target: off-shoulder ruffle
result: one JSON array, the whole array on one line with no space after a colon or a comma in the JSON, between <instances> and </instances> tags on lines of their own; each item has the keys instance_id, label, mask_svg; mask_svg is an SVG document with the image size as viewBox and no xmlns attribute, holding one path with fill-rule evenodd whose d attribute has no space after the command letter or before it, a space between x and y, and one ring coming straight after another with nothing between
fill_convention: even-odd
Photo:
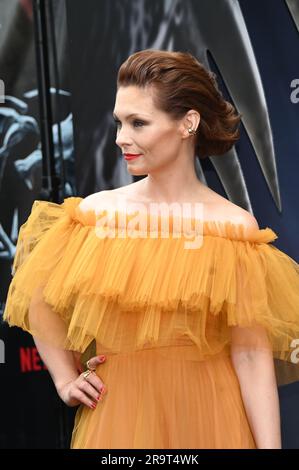
<instances>
[{"instance_id":1,"label":"off-shoulder ruffle","mask_svg":"<svg viewBox=\"0 0 299 470\"><path fill-rule=\"evenodd\" d=\"M294 347L292 341L299 337L299 266L294 260L271 244L278 236L269 228L247 230L243 225L229 222L205 221L203 225L203 241L199 249L184 249L185 238L105 237L110 225L98 226L96 214L92 211L84 212L78 207L83 198L72 197L65 200L61 205L43 201L35 201L30 216L20 230L13 270L14 276L10 285L3 319L11 325L16 325L50 343L81 352L95 339L101 352L117 353L154 347L196 344L198 353L194 359L201 360L231 346L233 326L263 328L267 334L267 342L257 340L255 345L247 334L239 337L239 346L272 348L275 357L290 360Z\"/></svg>"}]
</instances>

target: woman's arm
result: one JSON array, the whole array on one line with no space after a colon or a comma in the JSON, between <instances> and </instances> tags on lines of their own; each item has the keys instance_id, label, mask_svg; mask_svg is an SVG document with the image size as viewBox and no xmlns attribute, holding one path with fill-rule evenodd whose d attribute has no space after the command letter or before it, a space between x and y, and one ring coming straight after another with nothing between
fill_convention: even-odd
<instances>
[{"instance_id":1,"label":"woman's arm","mask_svg":"<svg viewBox=\"0 0 299 470\"><path fill-rule=\"evenodd\" d=\"M278 392L273 359L272 352L267 339L266 334L262 328L258 327L252 329L233 327L231 357L240 385L242 397L247 416L255 441L257 448L262 449L281 449L280 413Z\"/></svg>"},{"instance_id":2,"label":"woman's arm","mask_svg":"<svg viewBox=\"0 0 299 470\"><path fill-rule=\"evenodd\" d=\"M51 376L59 396L69 406L76 406L81 403L93 409L94 409L99 399L100 394L105 392L106 390L100 378L94 373L90 374L87 381L84 379L83 374L79 374L77 358L73 352L50 346L34 336L34 341L41 357L41 358L46 365ZM90 359L91 366L94 367L103 362L98 356Z\"/></svg>"},{"instance_id":3,"label":"woman's arm","mask_svg":"<svg viewBox=\"0 0 299 470\"><path fill-rule=\"evenodd\" d=\"M39 339L35 337L33 338L41 358L46 365L56 388L57 389L64 383L78 378L79 374L77 370L77 366L72 351L68 351L54 347L55 346L50 346Z\"/></svg>"}]
</instances>

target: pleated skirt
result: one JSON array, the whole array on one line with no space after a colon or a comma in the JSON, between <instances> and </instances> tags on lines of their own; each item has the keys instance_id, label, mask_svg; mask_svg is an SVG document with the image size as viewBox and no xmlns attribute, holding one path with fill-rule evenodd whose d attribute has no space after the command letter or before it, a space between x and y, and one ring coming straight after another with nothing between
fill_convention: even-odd
<instances>
[{"instance_id":1,"label":"pleated skirt","mask_svg":"<svg viewBox=\"0 0 299 470\"><path fill-rule=\"evenodd\" d=\"M238 380L229 355L221 353L203 361L190 359L190 349L187 355L185 347L143 349L136 352L106 355L106 361L98 367L96 372L107 388L103 401L99 401L95 410L82 405L78 408L70 448L111 449L233 449L257 448L246 416Z\"/></svg>"}]
</instances>

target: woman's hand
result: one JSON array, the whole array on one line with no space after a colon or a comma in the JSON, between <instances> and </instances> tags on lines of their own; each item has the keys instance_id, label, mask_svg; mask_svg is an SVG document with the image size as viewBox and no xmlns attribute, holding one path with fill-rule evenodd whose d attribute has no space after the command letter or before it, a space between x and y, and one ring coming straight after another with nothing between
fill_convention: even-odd
<instances>
[{"instance_id":1,"label":"woman's hand","mask_svg":"<svg viewBox=\"0 0 299 470\"><path fill-rule=\"evenodd\" d=\"M94 410L99 400L101 401L107 390L102 381L93 371L85 378L84 377L85 370L77 378L61 385L56 386L58 394L65 404L72 407L81 404L85 405ZM105 361L106 357L104 356L95 356L89 360L89 364L90 368L94 368Z\"/></svg>"}]
</instances>

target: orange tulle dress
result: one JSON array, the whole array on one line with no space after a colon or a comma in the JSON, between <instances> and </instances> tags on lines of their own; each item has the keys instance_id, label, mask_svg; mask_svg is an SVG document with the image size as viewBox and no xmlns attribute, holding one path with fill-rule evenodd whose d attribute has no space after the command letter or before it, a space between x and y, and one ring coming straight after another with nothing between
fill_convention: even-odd
<instances>
[{"instance_id":1,"label":"orange tulle dress","mask_svg":"<svg viewBox=\"0 0 299 470\"><path fill-rule=\"evenodd\" d=\"M96 353L106 355L107 359L96 371L107 387L107 394L94 411L81 404L77 411L71 444L72 448L111 449L115 448L194 449L255 448L256 444L246 414L239 383L231 358L231 348L271 348L275 359L294 363L294 340L299 337L299 267L294 260L271 244L278 236L269 228L247 230L244 225L229 222L203 221L198 246L190 248L190 240L194 240L194 219L188 234L177 228L175 218L170 217L170 235L164 236L163 220L159 217L160 224L154 229L135 220L134 216L118 212L102 219L93 211L84 212L79 206L83 198L69 197L61 204L35 200L30 216L20 230L4 317L11 326L16 325L51 345L74 351L83 355L94 345ZM232 335L236 325L245 334Z\"/></svg>"}]
</instances>

